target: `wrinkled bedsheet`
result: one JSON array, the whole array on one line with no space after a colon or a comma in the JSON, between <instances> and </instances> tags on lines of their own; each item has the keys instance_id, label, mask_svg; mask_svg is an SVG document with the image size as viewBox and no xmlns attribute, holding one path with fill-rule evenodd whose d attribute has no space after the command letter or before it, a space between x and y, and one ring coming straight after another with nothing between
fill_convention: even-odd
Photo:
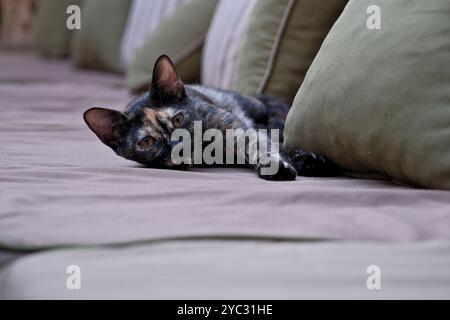
<instances>
[{"instance_id":1,"label":"wrinkled bedsheet","mask_svg":"<svg viewBox=\"0 0 450 320\"><path fill-rule=\"evenodd\" d=\"M49 62L30 55L2 54L0 59L0 247L20 249L36 249L66 245L77 245L123 243L172 238L202 238L329 239L403 241L450 238L450 192L418 189L394 185L388 181L341 178L299 178L293 182L269 182L258 179L250 169L208 168L179 171L148 169L118 157L98 140L82 121L82 113L86 108L96 106L122 109L131 98L124 86L122 77L73 70L67 61Z\"/></svg>"}]
</instances>

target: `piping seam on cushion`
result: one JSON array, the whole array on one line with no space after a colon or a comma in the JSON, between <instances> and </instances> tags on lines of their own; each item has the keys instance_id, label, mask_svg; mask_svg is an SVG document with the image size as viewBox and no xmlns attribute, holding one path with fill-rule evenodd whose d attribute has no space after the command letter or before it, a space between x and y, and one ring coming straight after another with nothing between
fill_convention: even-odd
<instances>
[{"instance_id":1,"label":"piping seam on cushion","mask_svg":"<svg viewBox=\"0 0 450 320\"><path fill-rule=\"evenodd\" d=\"M261 81L256 94L263 94L266 88L270 78L273 72L275 61L277 55L281 44L281 39L284 34L292 12L297 0L289 0L289 1L284 11L280 24L278 28L269 58L267 68Z\"/></svg>"},{"instance_id":2,"label":"piping seam on cushion","mask_svg":"<svg viewBox=\"0 0 450 320\"><path fill-rule=\"evenodd\" d=\"M206 37L207 33L206 31L205 33L201 35L198 39L194 41L182 51L173 59L174 65L177 65L183 61L188 58L193 54L195 53L195 51L202 47Z\"/></svg>"}]
</instances>

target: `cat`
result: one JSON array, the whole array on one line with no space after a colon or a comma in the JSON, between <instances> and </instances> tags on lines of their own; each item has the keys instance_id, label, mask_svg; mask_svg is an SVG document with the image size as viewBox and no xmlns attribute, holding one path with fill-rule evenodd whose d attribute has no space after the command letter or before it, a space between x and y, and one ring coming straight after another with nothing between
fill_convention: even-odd
<instances>
[{"instance_id":1,"label":"cat","mask_svg":"<svg viewBox=\"0 0 450 320\"><path fill-rule=\"evenodd\" d=\"M157 59L154 67L150 89L147 93L133 100L123 112L102 108L90 108L84 114L84 121L102 142L111 148L120 156L154 168L184 168L190 164L178 164L174 162L172 154L174 147L181 142L170 139L175 129L186 129L190 135L194 135L194 122L200 123L203 132L209 129L217 129L225 135L227 130L237 130L237 135L245 133L248 129L278 129L280 141L282 144L284 124L289 108L280 98L265 96L246 96L234 92L201 85L184 85L169 57L164 55ZM325 158L302 150L276 150L270 136L257 133L258 143L262 141L268 145L266 157L258 157L250 151L251 140L245 147L245 162L253 167L261 178L268 180L284 181L295 180L297 175L310 176L333 176L337 174L337 167ZM273 163L277 163L277 170L269 174L264 173ZM236 153L239 151L234 144L232 152Z\"/></svg>"}]
</instances>

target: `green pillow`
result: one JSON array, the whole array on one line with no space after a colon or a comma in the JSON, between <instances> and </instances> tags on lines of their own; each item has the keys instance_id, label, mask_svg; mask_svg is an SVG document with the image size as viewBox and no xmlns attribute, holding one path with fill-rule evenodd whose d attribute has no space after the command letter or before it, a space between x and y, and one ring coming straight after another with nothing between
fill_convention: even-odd
<instances>
[{"instance_id":1,"label":"green pillow","mask_svg":"<svg viewBox=\"0 0 450 320\"><path fill-rule=\"evenodd\" d=\"M51 58L56 58L68 56L70 51L70 44L72 33L74 31L68 29L66 26L66 21L69 16L66 12L67 8L71 5L80 5L81 0L41 0L39 4L37 15L34 27L34 40L36 48L41 55Z\"/></svg>"},{"instance_id":2,"label":"green pillow","mask_svg":"<svg viewBox=\"0 0 450 320\"><path fill-rule=\"evenodd\" d=\"M394 179L424 187L450 189L450 0L444 0L351 0L324 42L303 83L288 116L285 131L285 147L290 148L303 148L328 157L343 167L353 171L365 173L380 173ZM366 23L370 15L366 13L369 5L378 5L381 11L381 30L369 30Z\"/></svg>"},{"instance_id":3,"label":"green pillow","mask_svg":"<svg viewBox=\"0 0 450 320\"><path fill-rule=\"evenodd\" d=\"M76 30L72 50L75 65L79 67L97 69L116 72L123 72L120 61L120 48L124 29L127 21L131 0L85 0L82 2L81 23L81 30Z\"/></svg>"},{"instance_id":4,"label":"green pillow","mask_svg":"<svg viewBox=\"0 0 450 320\"><path fill-rule=\"evenodd\" d=\"M302 82L307 71L328 32L346 4L348 0L330 0L326 1L310 0L259 0L256 4L251 16L245 40L238 55L237 79L234 86L237 91L250 95L261 94L268 94L283 97L287 102L291 103Z\"/></svg>"},{"instance_id":5,"label":"green pillow","mask_svg":"<svg viewBox=\"0 0 450 320\"><path fill-rule=\"evenodd\" d=\"M176 67L180 78L189 83L200 81L201 59L203 44L218 1L216 0L191 0L181 6L150 35L145 44L138 52L135 58L129 67L127 74L129 88L134 91L141 91L148 90L150 84L153 67L156 60L160 55L165 54L171 56Z\"/></svg>"}]
</instances>

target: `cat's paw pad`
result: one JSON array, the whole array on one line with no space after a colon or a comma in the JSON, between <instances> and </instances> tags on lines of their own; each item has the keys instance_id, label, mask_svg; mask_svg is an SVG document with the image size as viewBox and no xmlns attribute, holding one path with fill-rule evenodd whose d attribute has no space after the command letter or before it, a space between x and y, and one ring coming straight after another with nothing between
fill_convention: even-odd
<instances>
[{"instance_id":1,"label":"cat's paw pad","mask_svg":"<svg viewBox=\"0 0 450 320\"><path fill-rule=\"evenodd\" d=\"M273 160L277 163L261 163L257 166L257 170L259 177L266 180L275 181L291 181L296 179L297 173L296 169L288 163L283 161ZM270 170L274 168L276 170Z\"/></svg>"}]
</instances>

